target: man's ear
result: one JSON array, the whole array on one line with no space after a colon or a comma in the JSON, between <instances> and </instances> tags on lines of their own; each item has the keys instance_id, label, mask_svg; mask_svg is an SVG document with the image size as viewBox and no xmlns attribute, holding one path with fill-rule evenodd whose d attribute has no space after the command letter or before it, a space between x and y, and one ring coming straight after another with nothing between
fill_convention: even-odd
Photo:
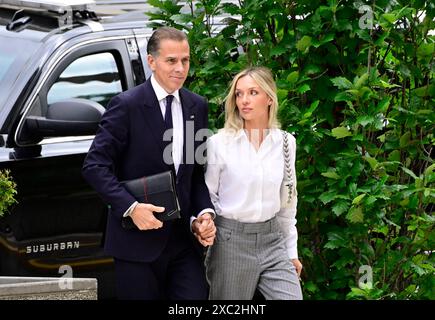
<instances>
[{"instance_id":1,"label":"man's ear","mask_svg":"<svg viewBox=\"0 0 435 320\"><path fill-rule=\"evenodd\" d=\"M155 69L155 61L154 57L150 54L148 54L147 57L147 61L149 66L152 72L153 71L154 73Z\"/></svg>"}]
</instances>

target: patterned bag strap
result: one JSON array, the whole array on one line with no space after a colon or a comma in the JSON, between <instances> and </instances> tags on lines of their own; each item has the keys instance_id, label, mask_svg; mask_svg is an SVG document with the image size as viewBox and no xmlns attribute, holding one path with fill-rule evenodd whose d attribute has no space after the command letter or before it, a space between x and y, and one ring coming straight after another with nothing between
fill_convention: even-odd
<instances>
[{"instance_id":1,"label":"patterned bag strap","mask_svg":"<svg viewBox=\"0 0 435 320\"><path fill-rule=\"evenodd\" d=\"M291 166L290 159L290 150L287 131L281 130L283 135L283 144L284 166L284 178L285 184L288 188L288 193L289 193L287 202L290 202L294 185L293 183Z\"/></svg>"}]
</instances>

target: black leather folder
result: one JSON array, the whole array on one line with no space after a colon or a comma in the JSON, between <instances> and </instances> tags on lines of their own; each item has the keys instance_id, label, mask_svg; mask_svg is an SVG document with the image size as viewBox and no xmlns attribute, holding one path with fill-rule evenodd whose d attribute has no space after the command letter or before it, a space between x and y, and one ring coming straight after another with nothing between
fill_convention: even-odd
<instances>
[{"instance_id":1,"label":"black leather folder","mask_svg":"<svg viewBox=\"0 0 435 320\"><path fill-rule=\"evenodd\" d=\"M122 183L130 194L135 197L136 200L141 203L149 203L158 206L165 207L165 211L161 213L156 212L154 214L157 219L161 221L166 221L180 218L180 207L176 192L174 177L172 171L167 171L162 173L143 177L122 182ZM122 226L126 229L133 229L137 228L133 221L130 217L124 217L122 220Z\"/></svg>"}]
</instances>

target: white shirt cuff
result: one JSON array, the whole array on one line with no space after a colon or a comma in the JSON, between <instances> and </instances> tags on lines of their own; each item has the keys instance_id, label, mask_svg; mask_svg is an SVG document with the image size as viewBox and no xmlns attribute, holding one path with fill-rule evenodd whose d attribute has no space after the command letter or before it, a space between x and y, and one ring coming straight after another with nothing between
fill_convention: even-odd
<instances>
[{"instance_id":1,"label":"white shirt cuff","mask_svg":"<svg viewBox=\"0 0 435 320\"><path fill-rule=\"evenodd\" d=\"M192 227L193 222L199 217L204 214L206 213L210 213L212 217L212 219L215 219L216 215L215 211L214 210L210 208L207 208L203 210L196 216L198 217L192 216L190 218L190 226L191 232L193 232Z\"/></svg>"},{"instance_id":2,"label":"white shirt cuff","mask_svg":"<svg viewBox=\"0 0 435 320\"><path fill-rule=\"evenodd\" d=\"M136 200L126 211L123 215L123 217L127 217L130 216L130 215L134 209L138 204L138 203Z\"/></svg>"},{"instance_id":3,"label":"white shirt cuff","mask_svg":"<svg viewBox=\"0 0 435 320\"><path fill-rule=\"evenodd\" d=\"M203 210L196 216L199 217L204 214L206 213L210 213L212 217L213 221L215 219L216 215L215 211L214 210L210 208L207 208Z\"/></svg>"}]
</instances>

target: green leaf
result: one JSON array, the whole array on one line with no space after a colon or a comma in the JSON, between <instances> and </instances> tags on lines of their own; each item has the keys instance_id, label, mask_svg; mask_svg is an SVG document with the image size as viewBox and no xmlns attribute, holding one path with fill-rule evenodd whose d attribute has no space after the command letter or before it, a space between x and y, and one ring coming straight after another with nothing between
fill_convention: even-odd
<instances>
[{"instance_id":1,"label":"green leaf","mask_svg":"<svg viewBox=\"0 0 435 320\"><path fill-rule=\"evenodd\" d=\"M363 242L360 247L363 254L369 258L371 258L375 257L375 252L373 248L369 243L365 242Z\"/></svg>"},{"instance_id":2,"label":"green leaf","mask_svg":"<svg viewBox=\"0 0 435 320\"><path fill-rule=\"evenodd\" d=\"M363 115L364 116L359 116L356 121L357 124L361 124L364 127L369 124L373 122L375 120L373 116Z\"/></svg>"},{"instance_id":3,"label":"green leaf","mask_svg":"<svg viewBox=\"0 0 435 320\"><path fill-rule=\"evenodd\" d=\"M356 89L349 89L345 91L351 94L355 97L358 97L360 95L360 91Z\"/></svg>"},{"instance_id":4,"label":"green leaf","mask_svg":"<svg viewBox=\"0 0 435 320\"><path fill-rule=\"evenodd\" d=\"M435 163L431 165L427 168L426 169L424 173L425 176L427 176L433 172L434 172L435 168Z\"/></svg>"},{"instance_id":5,"label":"green leaf","mask_svg":"<svg viewBox=\"0 0 435 320\"><path fill-rule=\"evenodd\" d=\"M402 166L402 170L409 175L414 179L418 179L418 177L413 173L415 172L413 172L407 168L403 167Z\"/></svg>"},{"instance_id":6,"label":"green leaf","mask_svg":"<svg viewBox=\"0 0 435 320\"><path fill-rule=\"evenodd\" d=\"M222 3L222 7L223 11L232 15L236 15L240 14L240 8L236 4L230 3ZM162 0L152 0L154 1L158 1L160 2Z\"/></svg>"},{"instance_id":7,"label":"green leaf","mask_svg":"<svg viewBox=\"0 0 435 320\"><path fill-rule=\"evenodd\" d=\"M382 80L380 80L380 83L383 88L389 88L387 89L394 88L400 88L400 86L396 84L390 84ZM391 99L389 98L386 98L383 100L387 99Z\"/></svg>"},{"instance_id":8,"label":"green leaf","mask_svg":"<svg viewBox=\"0 0 435 320\"><path fill-rule=\"evenodd\" d=\"M312 39L310 36L305 35L297 42L296 47L298 51L305 52L309 47L311 45Z\"/></svg>"},{"instance_id":9,"label":"green leaf","mask_svg":"<svg viewBox=\"0 0 435 320\"><path fill-rule=\"evenodd\" d=\"M278 89L277 92L277 94L279 101L282 101L287 98L288 94L288 90L282 89Z\"/></svg>"},{"instance_id":10,"label":"green leaf","mask_svg":"<svg viewBox=\"0 0 435 320\"><path fill-rule=\"evenodd\" d=\"M297 92L302 94L302 93L306 92L310 90L310 86L307 84L303 84L302 86L298 87Z\"/></svg>"},{"instance_id":11,"label":"green leaf","mask_svg":"<svg viewBox=\"0 0 435 320\"><path fill-rule=\"evenodd\" d=\"M399 67L399 71L401 72L403 76L408 77L409 77L411 76L411 72L409 68L405 63L401 63Z\"/></svg>"},{"instance_id":12,"label":"green leaf","mask_svg":"<svg viewBox=\"0 0 435 320\"><path fill-rule=\"evenodd\" d=\"M315 284L311 281L307 281L309 282L304 282L303 287L304 285L304 289L305 289L309 292L314 293L318 291L319 290L316 284Z\"/></svg>"},{"instance_id":13,"label":"green leaf","mask_svg":"<svg viewBox=\"0 0 435 320\"><path fill-rule=\"evenodd\" d=\"M349 204L345 201L338 201L332 206L332 210L333 212L336 216L340 216L343 213L347 211L349 207Z\"/></svg>"},{"instance_id":14,"label":"green leaf","mask_svg":"<svg viewBox=\"0 0 435 320\"><path fill-rule=\"evenodd\" d=\"M366 196L366 193L364 193L354 198L352 202L352 205L359 204L362 199Z\"/></svg>"},{"instance_id":15,"label":"green leaf","mask_svg":"<svg viewBox=\"0 0 435 320\"><path fill-rule=\"evenodd\" d=\"M377 197L371 196L370 196L366 199L365 204L366 206L370 206L371 204L375 203L377 199L375 198Z\"/></svg>"},{"instance_id":16,"label":"green leaf","mask_svg":"<svg viewBox=\"0 0 435 320\"><path fill-rule=\"evenodd\" d=\"M336 138L337 139L346 138L344 137L352 136L352 133L345 127L337 127L333 129L332 130L332 136Z\"/></svg>"},{"instance_id":17,"label":"green leaf","mask_svg":"<svg viewBox=\"0 0 435 320\"><path fill-rule=\"evenodd\" d=\"M347 79L343 77L338 77L330 79L334 86L338 87L340 89L349 89L353 87L352 83Z\"/></svg>"},{"instance_id":18,"label":"green leaf","mask_svg":"<svg viewBox=\"0 0 435 320\"><path fill-rule=\"evenodd\" d=\"M308 109L306 113L304 113L303 118L311 118L312 114L317 108L319 104L319 102L321 101L317 100L315 101L311 104L309 109Z\"/></svg>"},{"instance_id":19,"label":"green leaf","mask_svg":"<svg viewBox=\"0 0 435 320\"><path fill-rule=\"evenodd\" d=\"M422 269L419 265L412 263L411 266L414 271L420 276L422 276L428 272L423 268Z\"/></svg>"},{"instance_id":20,"label":"green leaf","mask_svg":"<svg viewBox=\"0 0 435 320\"><path fill-rule=\"evenodd\" d=\"M306 75L312 75L320 72L321 70L321 69L318 65L312 64L311 64L307 66L303 69L303 74Z\"/></svg>"},{"instance_id":21,"label":"green leaf","mask_svg":"<svg viewBox=\"0 0 435 320\"><path fill-rule=\"evenodd\" d=\"M325 245L324 247L328 249L334 249L342 247L346 247L348 245L348 241L345 237L343 233L337 232L330 232L326 235L328 236L328 241Z\"/></svg>"},{"instance_id":22,"label":"green leaf","mask_svg":"<svg viewBox=\"0 0 435 320\"><path fill-rule=\"evenodd\" d=\"M416 189L421 189L423 186L423 179L419 178L415 179L415 185Z\"/></svg>"},{"instance_id":23,"label":"green leaf","mask_svg":"<svg viewBox=\"0 0 435 320\"><path fill-rule=\"evenodd\" d=\"M152 6L155 7L163 9L164 7L164 1L158 0L148 0L147 3Z\"/></svg>"},{"instance_id":24,"label":"green leaf","mask_svg":"<svg viewBox=\"0 0 435 320\"><path fill-rule=\"evenodd\" d=\"M340 176L334 171L329 171L327 172L321 173L322 176L329 178L338 180L339 178L340 180Z\"/></svg>"},{"instance_id":25,"label":"green leaf","mask_svg":"<svg viewBox=\"0 0 435 320\"><path fill-rule=\"evenodd\" d=\"M365 156L364 158L363 156L364 160L365 160L369 163L370 167L371 168L373 169L371 170L376 170L376 169L378 165L378 161L376 159L369 156Z\"/></svg>"},{"instance_id":26,"label":"green leaf","mask_svg":"<svg viewBox=\"0 0 435 320\"><path fill-rule=\"evenodd\" d=\"M391 24L394 24L397 19L396 15L392 13L385 13L380 16Z\"/></svg>"},{"instance_id":27,"label":"green leaf","mask_svg":"<svg viewBox=\"0 0 435 320\"><path fill-rule=\"evenodd\" d=\"M426 86L418 87L420 88L415 88L413 91L416 96L420 97L424 97L429 96L429 92L427 84Z\"/></svg>"},{"instance_id":28,"label":"green leaf","mask_svg":"<svg viewBox=\"0 0 435 320\"><path fill-rule=\"evenodd\" d=\"M172 15L171 18L174 21L180 23L188 23L192 21L192 16L189 14L175 14L177 15Z\"/></svg>"},{"instance_id":29,"label":"green leaf","mask_svg":"<svg viewBox=\"0 0 435 320\"><path fill-rule=\"evenodd\" d=\"M331 201L335 198L336 194L337 194L336 191L332 190L333 191L328 191L323 193L319 196L319 200L323 202L325 204L329 203Z\"/></svg>"},{"instance_id":30,"label":"green leaf","mask_svg":"<svg viewBox=\"0 0 435 320\"><path fill-rule=\"evenodd\" d=\"M275 48L274 46L270 52L270 54L273 58L273 56L278 56L283 54L289 51L288 50L286 47L282 46L276 46Z\"/></svg>"},{"instance_id":31,"label":"green leaf","mask_svg":"<svg viewBox=\"0 0 435 320\"><path fill-rule=\"evenodd\" d=\"M425 58L428 57L432 57L434 53L434 43L423 43L418 47L417 51L417 55L420 60Z\"/></svg>"},{"instance_id":32,"label":"green leaf","mask_svg":"<svg viewBox=\"0 0 435 320\"><path fill-rule=\"evenodd\" d=\"M423 110L418 110L417 113L417 115L422 115L424 116L433 114L433 110L425 109L421 109Z\"/></svg>"},{"instance_id":33,"label":"green leaf","mask_svg":"<svg viewBox=\"0 0 435 320\"><path fill-rule=\"evenodd\" d=\"M346 297L349 299L356 299L367 298L367 294L366 291L356 287L352 287L351 290L352 291L348 293Z\"/></svg>"},{"instance_id":34,"label":"green leaf","mask_svg":"<svg viewBox=\"0 0 435 320\"><path fill-rule=\"evenodd\" d=\"M379 112L383 113L386 112L389 106L391 98L389 97L382 99L379 103L376 108L376 111Z\"/></svg>"},{"instance_id":35,"label":"green leaf","mask_svg":"<svg viewBox=\"0 0 435 320\"><path fill-rule=\"evenodd\" d=\"M396 161L400 162L400 156L401 154L399 150L393 150L388 156L388 160L392 161Z\"/></svg>"},{"instance_id":36,"label":"green leaf","mask_svg":"<svg viewBox=\"0 0 435 320\"><path fill-rule=\"evenodd\" d=\"M368 73L364 73L361 77L358 78L357 76L354 87L358 89L360 88L367 82L369 75Z\"/></svg>"},{"instance_id":37,"label":"green leaf","mask_svg":"<svg viewBox=\"0 0 435 320\"><path fill-rule=\"evenodd\" d=\"M314 39L312 42L314 47L317 48L322 45L335 39L335 34L331 33L329 33L321 39L320 40Z\"/></svg>"},{"instance_id":38,"label":"green leaf","mask_svg":"<svg viewBox=\"0 0 435 320\"><path fill-rule=\"evenodd\" d=\"M294 71L292 72L287 76L287 80L290 84L294 85L297 81L299 77L299 73L298 71Z\"/></svg>"},{"instance_id":39,"label":"green leaf","mask_svg":"<svg viewBox=\"0 0 435 320\"><path fill-rule=\"evenodd\" d=\"M353 100L352 95L347 92L338 92L334 98L335 103L336 102L343 101L351 101Z\"/></svg>"},{"instance_id":40,"label":"green leaf","mask_svg":"<svg viewBox=\"0 0 435 320\"><path fill-rule=\"evenodd\" d=\"M351 207L346 217L350 222L355 223L362 223L364 218L364 217L361 205L356 207Z\"/></svg>"},{"instance_id":41,"label":"green leaf","mask_svg":"<svg viewBox=\"0 0 435 320\"><path fill-rule=\"evenodd\" d=\"M402 135L400 139L400 148L404 148L408 146L410 142L411 137L411 133L412 132L408 131Z\"/></svg>"}]
</instances>

